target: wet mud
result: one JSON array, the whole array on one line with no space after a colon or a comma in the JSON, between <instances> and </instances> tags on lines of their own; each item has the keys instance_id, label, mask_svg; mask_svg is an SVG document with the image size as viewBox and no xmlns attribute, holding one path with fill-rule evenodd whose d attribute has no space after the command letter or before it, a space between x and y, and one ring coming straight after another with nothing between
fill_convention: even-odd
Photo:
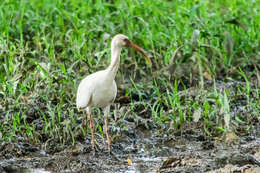
<instances>
[{"instance_id":1,"label":"wet mud","mask_svg":"<svg viewBox=\"0 0 260 173\"><path fill-rule=\"evenodd\" d=\"M112 153L107 152L107 146L104 138L96 131L95 135L98 145L94 153L91 147L89 132L86 137L76 141L75 145L67 144L57 144L47 140L42 143L35 143L18 135L14 143L4 142L0 144L0 173L63 173L72 172L79 173L83 172L94 173L145 173L198 172L208 172L212 173L225 172L257 173L260 172L260 126L257 122L250 127L250 131L245 131L246 127L242 128L238 127L232 132L225 133L218 135L208 136L203 129L203 122L190 122L182 124L180 128L172 128L170 122L159 125L151 121L150 112L141 104L136 106L136 112L138 112L138 117L131 115L124 118L120 118L116 116L116 110L114 116L110 123L110 130L112 138ZM121 102L120 111L124 112L129 102L128 98L118 96L117 102ZM248 114L248 112L243 112L240 103L233 110L242 114ZM180 97L183 92L180 92ZM192 95L193 92L188 94Z\"/></svg>"},{"instance_id":2,"label":"wet mud","mask_svg":"<svg viewBox=\"0 0 260 173\"><path fill-rule=\"evenodd\" d=\"M227 170L232 170L231 172L251 170L255 171L259 170L260 164L260 135L255 136L231 137L235 134L226 135L219 138L205 138L198 129L188 130L180 135L169 132L162 135L155 129L146 129L142 127L136 127L135 132L123 131L120 132L120 138L114 139L112 146L112 154L109 154L106 149L106 144L101 136L97 135L96 137L100 147L94 153L91 147L89 138L83 143L78 143L74 146L69 146L59 152L53 153L42 149L38 146L28 143L21 142L15 143L7 143L1 144L1 151L0 172L7 173L22 172L20 173L41 172L45 173L50 172L88 172L92 173L101 172L112 172L143 173L156 172L160 173L181 172L227 172L222 170L228 166Z\"/></svg>"}]
</instances>

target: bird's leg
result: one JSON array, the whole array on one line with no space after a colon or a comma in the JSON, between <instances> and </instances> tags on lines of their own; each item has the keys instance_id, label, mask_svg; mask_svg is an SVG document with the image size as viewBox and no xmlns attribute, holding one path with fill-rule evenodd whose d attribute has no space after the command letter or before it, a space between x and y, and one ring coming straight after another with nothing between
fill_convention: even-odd
<instances>
[{"instance_id":1,"label":"bird's leg","mask_svg":"<svg viewBox=\"0 0 260 173\"><path fill-rule=\"evenodd\" d=\"M108 149L109 154L111 151L111 145L110 147L111 142L109 134L109 129L108 124L109 120L108 122L110 107L110 105L106 106L108 107L105 107L104 111L105 119L105 128L107 141Z\"/></svg>"},{"instance_id":2,"label":"bird's leg","mask_svg":"<svg viewBox=\"0 0 260 173\"><path fill-rule=\"evenodd\" d=\"M111 143L109 134L108 121L109 123L108 118L107 116L105 119L105 125L106 135L108 147L108 151L110 154L111 149L110 145Z\"/></svg>"},{"instance_id":3,"label":"bird's leg","mask_svg":"<svg viewBox=\"0 0 260 173\"><path fill-rule=\"evenodd\" d=\"M94 128L92 119L91 114L88 114L88 117L91 130L91 142L93 150L95 149L95 143L94 132Z\"/></svg>"}]
</instances>

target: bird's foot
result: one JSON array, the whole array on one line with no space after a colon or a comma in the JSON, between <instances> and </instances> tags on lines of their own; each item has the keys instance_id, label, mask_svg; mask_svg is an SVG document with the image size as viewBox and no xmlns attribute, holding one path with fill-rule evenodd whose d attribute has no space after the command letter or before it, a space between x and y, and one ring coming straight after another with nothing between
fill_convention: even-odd
<instances>
[{"instance_id":1,"label":"bird's foot","mask_svg":"<svg viewBox=\"0 0 260 173\"><path fill-rule=\"evenodd\" d=\"M96 141L98 140L94 139L94 145L98 147L100 150L100 144Z\"/></svg>"},{"instance_id":2,"label":"bird's foot","mask_svg":"<svg viewBox=\"0 0 260 173\"><path fill-rule=\"evenodd\" d=\"M98 151L102 150L100 148L100 144L98 143L96 139L95 139L91 141L92 150Z\"/></svg>"}]
</instances>

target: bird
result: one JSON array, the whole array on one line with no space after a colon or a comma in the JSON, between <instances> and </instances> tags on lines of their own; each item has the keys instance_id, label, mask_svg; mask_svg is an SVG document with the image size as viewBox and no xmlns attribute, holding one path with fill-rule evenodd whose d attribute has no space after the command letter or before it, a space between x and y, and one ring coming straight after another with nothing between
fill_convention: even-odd
<instances>
[{"instance_id":1,"label":"bird","mask_svg":"<svg viewBox=\"0 0 260 173\"><path fill-rule=\"evenodd\" d=\"M116 97L117 93L117 86L115 81L115 77L119 67L120 63L120 54L123 47L130 47L135 49L145 56L145 58L152 68L152 63L150 59L146 54L143 49L138 46L131 41L130 41L128 37L122 34L117 34L112 38L111 45L111 61L109 66L105 69L91 74L86 76L79 84L77 91L76 104L78 110L85 110L88 116L89 126L91 130L91 141L92 149L95 151L94 127L91 112L93 108L100 108L103 110L105 121L105 129L107 141L107 148L109 153L111 153L111 142L109 134L109 127L108 129L110 106L114 101Z\"/></svg>"}]
</instances>

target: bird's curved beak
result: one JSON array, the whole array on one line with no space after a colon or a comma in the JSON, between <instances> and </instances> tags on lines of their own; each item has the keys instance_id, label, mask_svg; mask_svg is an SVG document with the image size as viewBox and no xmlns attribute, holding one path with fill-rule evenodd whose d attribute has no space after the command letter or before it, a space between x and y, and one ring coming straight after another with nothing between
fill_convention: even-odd
<instances>
[{"instance_id":1,"label":"bird's curved beak","mask_svg":"<svg viewBox=\"0 0 260 173\"><path fill-rule=\"evenodd\" d=\"M133 48L140 52L142 54L143 54L148 63L149 63L150 67L152 67L152 63L149 57L145 54L144 50L132 42L130 40L128 44L127 43L128 46Z\"/></svg>"}]
</instances>

